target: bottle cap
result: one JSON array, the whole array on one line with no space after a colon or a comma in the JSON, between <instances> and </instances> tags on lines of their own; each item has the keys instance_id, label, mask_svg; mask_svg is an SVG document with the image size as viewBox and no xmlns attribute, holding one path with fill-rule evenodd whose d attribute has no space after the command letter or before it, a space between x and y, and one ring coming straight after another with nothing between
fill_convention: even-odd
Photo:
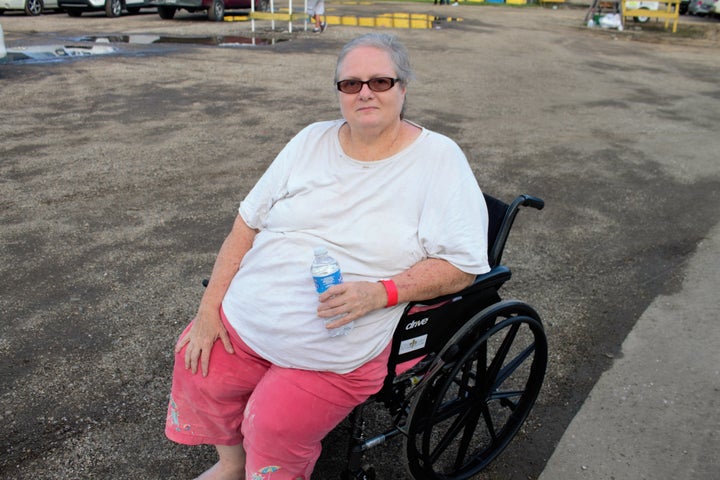
<instances>
[{"instance_id":1,"label":"bottle cap","mask_svg":"<svg viewBox=\"0 0 720 480\"><path fill-rule=\"evenodd\" d=\"M320 256L325 255L328 253L327 248L323 246L319 246L314 249L314 255L316 256Z\"/></svg>"}]
</instances>

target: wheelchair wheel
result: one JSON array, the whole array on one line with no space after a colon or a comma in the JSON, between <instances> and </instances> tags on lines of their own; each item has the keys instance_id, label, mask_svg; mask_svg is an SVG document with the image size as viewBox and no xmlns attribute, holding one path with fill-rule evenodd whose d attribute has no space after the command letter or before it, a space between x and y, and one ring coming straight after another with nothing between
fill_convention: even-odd
<instances>
[{"instance_id":1,"label":"wheelchair wheel","mask_svg":"<svg viewBox=\"0 0 720 480\"><path fill-rule=\"evenodd\" d=\"M539 316L529 305L515 301L503 301L489 307L477 314L461 328L445 346L438 356L442 366L429 375L426 386L414 397L407 422L406 453L410 472L416 480L442 479L447 480L468 479L483 469L505 449L526 419L542 386L547 362L547 342Z\"/></svg>"}]
</instances>

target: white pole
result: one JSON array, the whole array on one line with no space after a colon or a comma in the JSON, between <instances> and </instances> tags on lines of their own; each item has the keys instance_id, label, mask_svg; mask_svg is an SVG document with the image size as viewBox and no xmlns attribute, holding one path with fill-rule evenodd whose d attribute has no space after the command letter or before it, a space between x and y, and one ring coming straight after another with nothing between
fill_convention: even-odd
<instances>
[{"instance_id":1,"label":"white pole","mask_svg":"<svg viewBox=\"0 0 720 480\"><path fill-rule=\"evenodd\" d=\"M308 13L307 4L307 0L304 0L304 30L307 31L308 19Z\"/></svg>"},{"instance_id":2,"label":"white pole","mask_svg":"<svg viewBox=\"0 0 720 480\"><path fill-rule=\"evenodd\" d=\"M292 0L289 0L289 13L288 28L288 32L291 33L292 33L292 19L293 15Z\"/></svg>"},{"instance_id":3,"label":"white pole","mask_svg":"<svg viewBox=\"0 0 720 480\"><path fill-rule=\"evenodd\" d=\"M270 0L270 11L272 19L271 22L271 28L274 33L275 30L275 24L274 11L275 13L274 6L274 0Z\"/></svg>"},{"instance_id":4,"label":"white pole","mask_svg":"<svg viewBox=\"0 0 720 480\"><path fill-rule=\"evenodd\" d=\"M254 17L255 7L255 0L252 0L251 3L251 30L254 34L255 32L255 21Z\"/></svg>"}]
</instances>

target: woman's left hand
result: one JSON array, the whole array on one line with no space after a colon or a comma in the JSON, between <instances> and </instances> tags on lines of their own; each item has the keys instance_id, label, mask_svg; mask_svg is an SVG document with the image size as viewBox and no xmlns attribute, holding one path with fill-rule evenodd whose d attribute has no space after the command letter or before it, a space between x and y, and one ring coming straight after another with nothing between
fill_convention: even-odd
<instances>
[{"instance_id":1,"label":"woman's left hand","mask_svg":"<svg viewBox=\"0 0 720 480\"><path fill-rule=\"evenodd\" d=\"M371 311L385 307L387 303L387 294L383 285L378 282L349 282L333 286L319 296L320 304L317 311L319 317L326 318L342 315L342 317L328 324L327 328L337 328L361 317Z\"/></svg>"}]
</instances>

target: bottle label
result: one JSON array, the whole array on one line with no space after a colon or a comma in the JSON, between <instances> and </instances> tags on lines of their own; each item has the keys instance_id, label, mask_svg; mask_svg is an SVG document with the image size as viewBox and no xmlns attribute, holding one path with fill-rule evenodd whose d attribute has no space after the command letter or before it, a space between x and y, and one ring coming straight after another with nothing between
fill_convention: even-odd
<instances>
[{"instance_id":1,"label":"bottle label","mask_svg":"<svg viewBox=\"0 0 720 480\"><path fill-rule=\"evenodd\" d=\"M339 270L327 276L314 276L313 278L318 295L324 292L333 285L339 284L343 283L341 271Z\"/></svg>"}]
</instances>

